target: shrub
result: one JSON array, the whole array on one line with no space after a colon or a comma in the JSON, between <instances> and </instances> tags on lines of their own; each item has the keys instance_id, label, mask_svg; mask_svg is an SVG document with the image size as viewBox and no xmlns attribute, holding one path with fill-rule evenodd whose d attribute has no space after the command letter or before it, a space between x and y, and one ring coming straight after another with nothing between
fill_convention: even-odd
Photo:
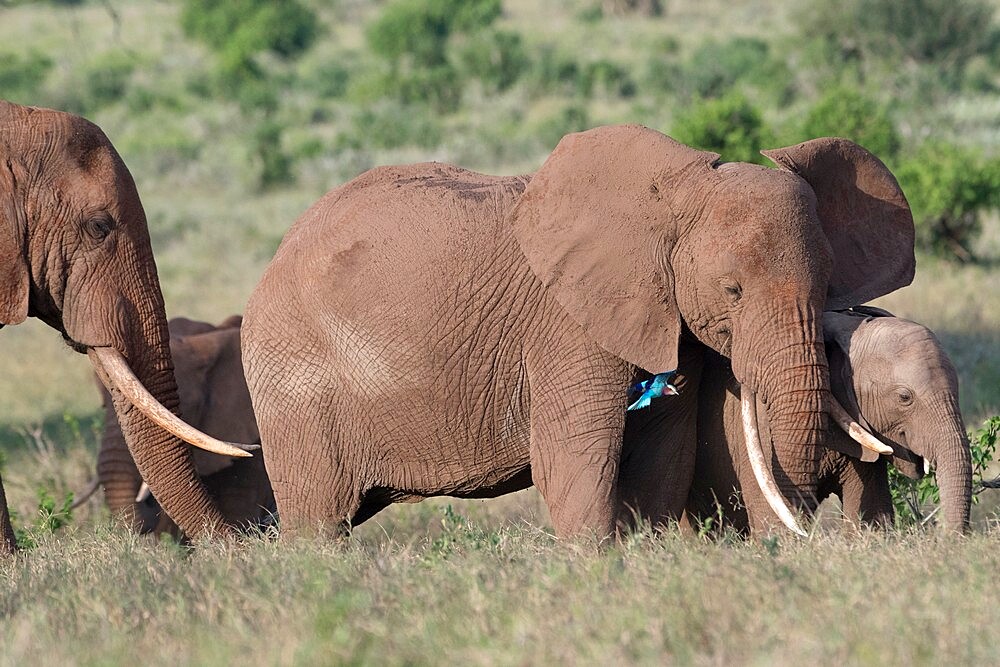
<instances>
[{"instance_id":1,"label":"shrub","mask_svg":"<svg viewBox=\"0 0 1000 667\"><path fill-rule=\"evenodd\" d=\"M210 0L184 0L181 16L181 25L186 34L205 43L220 56L222 70L227 82L239 84L243 79L259 77L260 72L255 60L261 53L272 53L284 58L295 58L310 47L318 33L318 24L314 12L296 0L273 2L266 0L232 0L225 2Z\"/></svg>"},{"instance_id":2,"label":"shrub","mask_svg":"<svg viewBox=\"0 0 1000 667\"><path fill-rule=\"evenodd\" d=\"M104 54L88 64L84 74L84 84L83 99L88 110L100 109L123 98L127 92L130 79L137 66L137 58L135 54L123 51L112 51Z\"/></svg>"},{"instance_id":3,"label":"shrub","mask_svg":"<svg viewBox=\"0 0 1000 667\"><path fill-rule=\"evenodd\" d=\"M409 109L395 101L384 101L377 104L368 106L359 111L353 119L351 135L347 136L342 135L338 142L340 148L380 148L389 149L407 145L432 148L440 144L442 137L441 126L430 112Z\"/></svg>"},{"instance_id":4,"label":"shrub","mask_svg":"<svg viewBox=\"0 0 1000 667\"><path fill-rule=\"evenodd\" d=\"M673 125L671 135L679 141L701 149L719 153L724 160L753 162L763 164L765 159L758 152L769 143L771 138L770 132L764 126L761 113L739 93L730 93L720 98L697 101L678 116Z\"/></svg>"},{"instance_id":5,"label":"shrub","mask_svg":"<svg viewBox=\"0 0 1000 667\"><path fill-rule=\"evenodd\" d=\"M395 0L365 32L370 48L388 64L389 72L384 81L386 90L393 93L403 102L429 102L442 112L454 111L460 103L462 86L459 69L454 61L462 61L467 72L479 77L489 86L499 89L509 86L523 70L525 59L519 36L509 32L486 30L501 13L500 0ZM465 51L454 56L452 50L454 35L469 35Z\"/></svg>"},{"instance_id":6,"label":"shrub","mask_svg":"<svg viewBox=\"0 0 1000 667\"><path fill-rule=\"evenodd\" d=\"M849 0L833 3L822 0L810 0L802 5L794 17L804 37L820 45L816 57L832 64L835 70L855 63L864 72L871 72L873 68L882 67L887 77L896 77L895 68L902 63L928 66L940 72L943 83L953 86L961 82L961 75L967 62L978 54L992 53L998 44L998 30L993 22L994 6L989 0Z\"/></svg>"},{"instance_id":7,"label":"shrub","mask_svg":"<svg viewBox=\"0 0 1000 667\"><path fill-rule=\"evenodd\" d=\"M582 131L589 128L591 124L586 107L576 104L569 104L552 116L541 122L535 131L535 135L541 143L548 150L553 149L562 137L570 133Z\"/></svg>"},{"instance_id":8,"label":"shrub","mask_svg":"<svg viewBox=\"0 0 1000 667\"><path fill-rule=\"evenodd\" d=\"M890 490L896 514L896 523L900 526L922 525L931 519L936 510L932 506L940 502L940 492L933 469L919 480L912 480L899 473L894 467L889 466ZM995 416L985 421L978 431L969 433L970 446L973 471L973 504L978 503L980 493L987 488L1000 488L1000 479L984 480L983 475L994 460L1000 433L1000 416Z\"/></svg>"},{"instance_id":9,"label":"shrub","mask_svg":"<svg viewBox=\"0 0 1000 667\"><path fill-rule=\"evenodd\" d=\"M292 159L284 150L282 144L283 127L277 122L273 120L265 120L258 125L254 133L253 140L254 151L260 162L260 170L259 182L264 187L272 187L289 183L294 180Z\"/></svg>"},{"instance_id":10,"label":"shrub","mask_svg":"<svg viewBox=\"0 0 1000 667\"><path fill-rule=\"evenodd\" d=\"M388 61L398 65L406 58L412 59L414 66L439 66L447 62L446 49L449 37L455 32L472 32L489 26L501 13L500 0L396 0L386 8L378 19L365 31L368 42L373 51Z\"/></svg>"},{"instance_id":11,"label":"shrub","mask_svg":"<svg viewBox=\"0 0 1000 667\"><path fill-rule=\"evenodd\" d=\"M916 242L918 247L932 253L971 262L974 258L972 246L981 231L981 215L988 209L1000 207L1000 160L986 161L978 151L941 142L929 142L902 161L894 171L913 211L916 230Z\"/></svg>"},{"instance_id":12,"label":"shrub","mask_svg":"<svg viewBox=\"0 0 1000 667\"><path fill-rule=\"evenodd\" d=\"M887 160L895 156L900 146L900 137L886 109L853 89L837 87L825 93L808 112L803 121L799 141L826 136L837 136L847 138L861 145L882 159Z\"/></svg>"},{"instance_id":13,"label":"shrub","mask_svg":"<svg viewBox=\"0 0 1000 667\"><path fill-rule=\"evenodd\" d=\"M14 102L29 103L36 101L37 91L45 79L52 67L53 63L46 55L37 52L31 51L23 54L16 52L0 52L0 90L3 98Z\"/></svg>"},{"instance_id":14,"label":"shrub","mask_svg":"<svg viewBox=\"0 0 1000 667\"><path fill-rule=\"evenodd\" d=\"M520 35L514 32L505 30L483 30L471 36L459 51L459 60L462 71L467 77L479 79L488 91L502 91L512 86L526 69L529 63Z\"/></svg>"},{"instance_id":15,"label":"shrub","mask_svg":"<svg viewBox=\"0 0 1000 667\"><path fill-rule=\"evenodd\" d=\"M774 90L783 100L791 94L786 82L790 81L791 75L786 65L773 57L768 44L762 40L754 38L739 37L721 44L712 42L705 44L695 51L680 73L681 81L690 96L706 98L722 96L741 83L765 90Z\"/></svg>"}]
</instances>

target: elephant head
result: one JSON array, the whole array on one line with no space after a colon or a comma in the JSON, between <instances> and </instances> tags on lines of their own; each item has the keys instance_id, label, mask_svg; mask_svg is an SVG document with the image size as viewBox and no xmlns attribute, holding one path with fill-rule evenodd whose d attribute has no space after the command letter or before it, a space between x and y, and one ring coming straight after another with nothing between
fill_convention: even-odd
<instances>
[{"instance_id":1,"label":"elephant head","mask_svg":"<svg viewBox=\"0 0 1000 667\"><path fill-rule=\"evenodd\" d=\"M677 369L679 343L690 336L729 358L750 406L756 397L766 411L774 442L787 465L776 475L781 494L773 490L769 498L789 497L806 506L815 502L815 481L826 422L829 382L820 319L825 306L841 307L884 294L911 282L914 270L912 214L893 176L877 157L844 139L820 139L764 153L782 167L776 170L745 163L720 164L718 154L695 150L642 126L604 127L565 137L531 181L512 213L515 233L533 271L572 318L604 349L653 374Z\"/></svg>"},{"instance_id":2,"label":"elephant head","mask_svg":"<svg viewBox=\"0 0 1000 667\"><path fill-rule=\"evenodd\" d=\"M860 307L852 311L824 313L824 327L833 393L850 414L892 447L892 463L907 476L917 479L924 474L924 460L935 466L941 491L944 525L961 531L968 527L971 498L971 458L968 438L959 408L957 375L949 358L932 332L925 327L877 309ZM859 458L862 453L857 444L844 436L831 433L830 447Z\"/></svg>"},{"instance_id":3,"label":"elephant head","mask_svg":"<svg viewBox=\"0 0 1000 667\"><path fill-rule=\"evenodd\" d=\"M231 316L217 326L208 323L184 318L173 318L169 321L170 345L182 413L188 422L211 436L237 442L256 443L260 440L240 359L240 316ZM105 500L112 514L121 516L138 532L178 532L176 526L164 516L157 501L144 485L127 446L115 412L111 395L98 379L97 385L102 397L105 414L105 426L98 458L98 482L104 488ZM270 503L270 490L260 457L237 459L195 449L192 453L197 474L206 483L213 498L220 503L222 512L228 522L239 523L259 519L259 510ZM238 470L219 475L235 466Z\"/></svg>"},{"instance_id":4,"label":"elephant head","mask_svg":"<svg viewBox=\"0 0 1000 667\"><path fill-rule=\"evenodd\" d=\"M195 473L189 448L174 433L239 457L247 453L198 433L173 415L178 403L169 347L167 325L143 208L129 171L103 132L90 122L69 114L0 102L0 325L14 325L33 315L57 330L75 351L87 353L103 382L108 386L132 457L168 513L192 536L202 535L213 525L224 528L225 523Z\"/></svg>"}]
</instances>

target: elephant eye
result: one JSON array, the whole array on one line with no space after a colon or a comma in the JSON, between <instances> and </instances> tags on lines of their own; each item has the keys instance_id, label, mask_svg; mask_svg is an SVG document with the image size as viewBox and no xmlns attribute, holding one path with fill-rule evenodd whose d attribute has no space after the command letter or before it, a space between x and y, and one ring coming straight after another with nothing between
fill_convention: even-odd
<instances>
[{"instance_id":1,"label":"elephant eye","mask_svg":"<svg viewBox=\"0 0 1000 667\"><path fill-rule=\"evenodd\" d=\"M742 296L742 289L738 282L729 278L723 278L720 282L723 291L731 300L734 303L738 302Z\"/></svg>"},{"instance_id":2,"label":"elephant eye","mask_svg":"<svg viewBox=\"0 0 1000 667\"><path fill-rule=\"evenodd\" d=\"M902 405L910 405L913 401L913 396L911 391L905 387L901 387L896 390L897 397L899 401Z\"/></svg>"},{"instance_id":3,"label":"elephant eye","mask_svg":"<svg viewBox=\"0 0 1000 667\"><path fill-rule=\"evenodd\" d=\"M115 228L116 224L113 218L107 212L88 219L83 226L87 234L96 241L103 241Z\"/></svg>"}]
</instances>

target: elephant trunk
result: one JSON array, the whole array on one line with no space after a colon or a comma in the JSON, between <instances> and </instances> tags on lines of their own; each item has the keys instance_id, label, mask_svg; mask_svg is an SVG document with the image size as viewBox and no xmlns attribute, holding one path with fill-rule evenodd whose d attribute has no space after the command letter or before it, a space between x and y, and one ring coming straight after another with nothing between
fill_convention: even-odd
<instances>
[{"instance_id":1,"label":"elephant trunk","mask_svg":"<svg viewBox=\"0 0 1000 667\"><path fill-rule=\"evenodd\" d=\"M965 532L969 526L972 491L972 469L970 448L964 425L958 407L950 396L943 413L938 418L938 423L948 425L948 432L932 450L938 452L934 460L939 487L943 514L943 525L949 529L959 532Z\"/></svg>"},{"instance_id":2,"label":"elephant trunk","mask_svg":"<svg viewBox=\"0 0 1000 667\"><path fill-rule=\"evenodd\" d=\"M90 349L88 355L97 374L109 391L121 431L137 470L149 485L160 506L190 538L195 539L214 530L229 530L228 526L196 473L193 459L188 445L156 424L127 397L108 368L108 350ZM133 263L132 288L123 288L125 300L132 310L127 319L130 335L122 337L124 349L118 350L139 383L168 411L178 413L179 400L169 345L169 333L154 262L147 245L145 252L137 249ZM137 485L130 489L134 503Z\"/></svg>"},{"instance_id":3,"label":"elephant trunk","mask_svg":"<svg viewBox=\"0 0 1000 667\"><path fill-rule=\"evenodd\" d=\"M789 319L777 320L755 328L754 339L760 341L783 341L782 347L768 354L758 346L748 353L734 350L734 370L738 380L756 394L766 408L766 419L760 419L761 436L765 443L770 439L774 447L774 479L783 496L803 509L811 511L815 508L816 484L822 450L821 444L827 427L827 404L829 393L828 367L819 326L819 309L804 305ZM759 363L736 365L736 359L760 359Z\"/></svg>"}]
</instances>

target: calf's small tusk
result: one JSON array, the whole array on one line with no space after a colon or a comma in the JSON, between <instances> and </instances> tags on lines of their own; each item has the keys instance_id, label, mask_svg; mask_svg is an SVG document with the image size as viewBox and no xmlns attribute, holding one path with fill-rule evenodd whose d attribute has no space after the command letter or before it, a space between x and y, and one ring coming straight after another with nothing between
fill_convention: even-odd
<instances>
[{"instance_id":1,"label":"calf's small tusk","mask_svg":"<svg viewBox=\"0 0 1000 667\"><path fill-rule=\"evenodd\" d=\"M769 465L765 460L759 436L756 412L756 402L754 394L744 386L741 390L741 411L745 440L749 458L754 474L768 504L782 522L789 530L803 537L808 537L807 533L800 527L794 515L786 503L775 482Z\"/></svg>"},{"instance_id":2,"label":"calf's small tusk","mask_svg":"<svg viewBox=\"0 0 1000 667\"><path fill-rule=\"evenodd\" d=\"M223 442L196 429L185 422L171 412L152 396L135 375L120 352L110 347L88 348L88 355L102 380L110 391L117 389L138 409L153 422L168 432L190 444L209 452L232 457L252 457L251 451L259 449L259 445L247 445Z\"/></svg>"},{"instance_id":3,"label":"calf's small tusk","mask_svg":"<svg viewBox=\"0 0 1000 667\"><path fill-rule=\"evenodd\" d=\"M135 498L135 503L141 503L145 501L151 494L150 488L147 483L143 481L137 494Z\"/></svg>"},{"instance_id":4,"label":"calf's small tusk","mask_svg":"<svg viewBox=\"0 0 1000 667\"><path fill-rule=\"evenodd\" d=\"M835 397L831 397L830 406L831 415L841 429L862 446L862 461L872 461L877 460L878 455L884 454L893 455L893 449L883 443L851 417ZM876 454L874 458L865 458L866 451Z\"/></svg>"}]
</instances>

